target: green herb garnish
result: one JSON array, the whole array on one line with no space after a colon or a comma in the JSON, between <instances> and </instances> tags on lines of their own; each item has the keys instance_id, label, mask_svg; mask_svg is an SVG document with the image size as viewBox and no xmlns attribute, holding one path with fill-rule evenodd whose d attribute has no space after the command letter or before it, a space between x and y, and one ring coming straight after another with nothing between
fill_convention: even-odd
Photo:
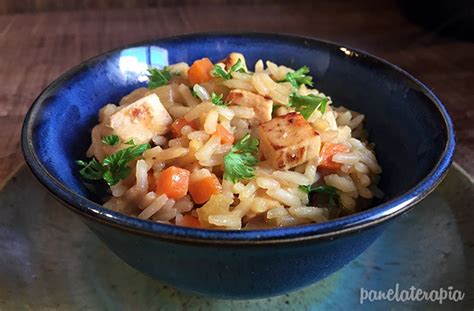
<instances>
[{"instance_id":1,"label":"green herb garnish","mask_svg":"<svg viewBox=\"0 0 474 311\"><path fill-rule=\"evenodd\" d=\"M238 72L244 73L246 72L243 64L240 58L239 58L235 64L230 68L229 73Z\"/></svg>"},{"instance_id":2,"label":"green herb garnish","mask_svg":"<svg viewBox=\"0 0 474 311\"><path fill-rule=\"evenodd\" d=\"M82 167L79 172L83 178L90 180L99 180L103 178L103 175L105 171L104 167L94 158L88 162L81 160L77 160L76 163L81 167Z\"/></svg>"},{"instance_id":3,"label":"green herb garnish","mask_svg":"<svg viewBox=\"0 0 474 311\"><path fill-rule=\"evenodd\" d=\"M216 93L212 92L211 95L211 99L210 99L213 104L219 106L226 106L226 105L223 100L223 94L217 95Z\"/></svg>"},{"instance_id":4,"label":"green herb garnish","mask_svg":"<svg viewBox=\"0 0 474 311\"><path fill-rule=\"evenodd\" d=\"M152 89L168 84L172 76L172 74L165 66L165 68L161 70L157 68L149 68L148 71L148 76L149 80L148 87L150 89Z\"/></svg>"},{"instance_id":5,"label":"green herb garnish","mask_svg":"<svg viewBox=\"0 0 474 311\"><path fill-rule=\"evenodd\" d=\"M288 82L296 89L297 89L302 85L304 84L309 86L313 86L313 81L312 83L313 78L311 76L307 75L305 75L309 73L309 68L306 66L304 66L299 69L293 72L288 72L283 80L279 81L280 82Z\"/></svg>"},{"instance_id":6,"label":"green herb garnish","mask_svg":"<svg viewBox=\"0 0 474 311\"><path fill-rule=\"evenodd\" d=\"M134 140L131 138L129 139L125 142L123 143L127 145L133 145L131 146L135 145Z\"/></svg>"},{"instance_id":7,"label":"green herb garnish","mask_svg":"<svg viewBox=\"0 0 474 311\"><path fill-rule=\"evenodd\" d=\"M225 71L222 67L216 64L211 71L211 75L215 77L226 79L231 79L231 75Z\"/></svg>"},{"instance_id":8,"label":"green herb garnish","mask_svg":"<svg viewBox=\"0 0 474 311\"><path fill-rule=\"evenodd\" d=\"M319 186L314 188L313 189L311 185L301 185L300 184L299 189L307 194L316 193L324 194L328 195L329 199L329 206L332 207L336 206L339 200L339 195L336 188L335 188L331 186Z\"/></svg>"},{"instance_id":9,"label":"green herb garnish","mask_svg":"<svg viewBox=\"0 0 474 311\"><path fill-rule=\"evenodd\" d=\"M259 143L258 139L250 137L250 134L247 134L233 146L231 150L228 154L224 156L224 165L225 169L224 174L224 179L228 180L235 183L241 180L251 178L255 176L254 173L255 169L254 166L257 165L258 161L254 154L257 153Z\"/></svg>"},{"instance_id":10,"label":"green herb garnish","mask_svg":"<svg viewBox=\"0 0 474 311\"><path fill-rule=\"evenodd\" d=\"M326 97L318 96L311 94L306 96L300 95L296 93L292 93L289 98L289 106L293 107L307 120L316 109L323 113L326 111L327 105L330 100Z\"/></svg>"},{"instance_id":11,"label":"green herb garnish","mask_svg":"<svg viewBox=\"0 0 474 311\"><path fill-rule=\"evenodd\" d=\"M120 142L120 140L118 136L116 135L108 135L110 136L106 136L102 137L102 143L107 144L105 145L115 146L119 144Z\"/></svg>"},{"instance_id":12,"label":"green herb garnish","mask_svg":"<svg viewBox=\"0 0 474 311\"><path fill-rule=\"evenodd\" d=\"M103 160L102 165L107 169L104 173L103 178L109 185L114 185L118 183L121 179L125 179L131 173L131 169L128 165L128 163L143 154L151 146L147 143L139 145L133 145L108 156Z\"/></svg>"},{"instance_id":13,"label":"green herb garnish","mask_svg":"<svg viewBox=\"0 0 474 311\"><path fill-rule=\"evenodd\" d=\"M220 66L218 64L214 65L213 69L211 71L211 75L215 77L222 78L228 80L232 78L231 74L234 72L240 72L244 73L246 72L243 64L241 60L242 59L238 59L236 63L229 69L229 72L227 72Z\"/></svg>"},{"instance_id":14,"label":"green herb garnish","mask_svg":"<svg viewBox=\"0 0 474 311\"><path fill-rule=\"evenodd\" d=\"M88 162L81 160L76 161L77 164L82 167L79 172L84 179L93 180L105 180L108 185L112 186L118 183L119 181L128 177L131 171L131 169L128 163L134 160L145 152L150 146L148 143L137 145L131 139L124 143L132 146L125 148L105 157L101 164L94 158Z\"/></svg>"}]
</instances>

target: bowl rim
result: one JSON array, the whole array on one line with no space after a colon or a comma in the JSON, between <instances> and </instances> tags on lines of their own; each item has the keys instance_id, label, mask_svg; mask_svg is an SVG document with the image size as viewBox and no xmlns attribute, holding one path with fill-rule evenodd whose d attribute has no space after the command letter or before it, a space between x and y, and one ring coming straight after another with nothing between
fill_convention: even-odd
<instances>
[{"instance_id":1,"label":"bowl rim","mask_svg":"<svg viewBox=\"0 0 474 311\"><path fill-rule=\"evenodd\" d=\"M455 131L449 114L439 98L429 88L406 71L387 61L371 54L349 46L317 38L292 34L261 32L201 32L151 39L115 48L84 61L68 70L48 85L33 102L25 117L21 134L21 147L26 162L33 174L54 197L73 211L97 222L111 226L136 234L178 242L190 243L233 244L257 244L284 243L298 241L328 239L366 229L386 221L410 209L435 189L445 176L452 162L455 146ZM308 41L318 45L324 45L330 49L343 49L356 53L358 57L373 63L378 63L397 72L413 83L429 99L444 123L447 138L444 149L436 164L424 178L411 188L391 200L355 214L324 222L292 227L254 230L214 230L183 227L143 220L112 211L72 191L52 175L42 163L34 149L32 135L36 117L45 99L56 92L70 78L88 66L104 59L111 55L127 48L158 44L164 41L215 38L221 37L234 38L270 39L303 44Z\"/></svg>"}]
</instances>

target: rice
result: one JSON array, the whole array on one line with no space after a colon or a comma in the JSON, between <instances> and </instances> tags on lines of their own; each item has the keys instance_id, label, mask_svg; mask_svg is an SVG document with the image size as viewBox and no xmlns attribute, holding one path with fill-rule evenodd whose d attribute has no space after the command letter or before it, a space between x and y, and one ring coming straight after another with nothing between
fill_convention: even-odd
<instances>
[{"instance_id":1,"label":"rice","mask_svg":"<svg viewBox=\"0 0 474 311\"><path fill-rule=\"evenodd\" d=\"M262 60L261 59L257 61L255 65L255 72L258 73L262 72L264 69L264 65Z\"/></svg>"},{"instance_id":2,"label":"rice","mask_svg":"<svg viewBox=\"0 0 474 311\"><path fill-rule=\"evenodd\" d=\"M176 201L174 207L176 208L177 212L182 213L190 212L193 209L194 205L189 195L187 195L182 198Z\"/></svg>"},{"instance_id":3,"label":"rice","mask_svg":"<svg viewBox=\"0 0 474 311\"><path fill-rule=\"evenodd\" d=\"M257 177L256 180L257 185L261 188L264 189L279 188L280 186L280 184L275 179L262 177Z\"/></svg>"},{"instance_id":4,"label":"rice","mask_svg":"<svg viewBox=\"0 0 474 311\"><path fill-rule=\"evenodd\" d=\"M162 194L157 198L147 207L140 213L137 217L141 219L147 219L154 215L156 213L161 209L168 199L166 195Z\"/></svg>"},{"instance_id":5,"label":"rice","mask_svg":"<svg viewBox=\"0 0 474 311\"><path fill-rule=\"evenodd\" d=\"M187 148L177 146L171 147L167 149L161 149L158 145L157 147L147 150L143 155L145 159L150 158L154 160L160 161L164 161L173 159L178 158L183 156L189 152L189 149Z\"/></svg>"},{"instance_id":6,"label":"rice","mask_svg":"<svg viewBox=\"0 0 474 311\"><path fill-rule=\"evenodd\" d=\"M231 80L227 80L222 84L231 89L241 89L249 91L255 91L254 87L251 82L247 81L244 81L236 79L229 79Z\"/></svg>"},{"instance_id":7,"label":"rice","mask_svg":"<svg viewBox=\"0 0 474 311\"><path fill-rule=\"evenodd\" d=\"M288 208L288 210L289 214L296 218L303 218L308 219L315 222L323 222L328 220L328 213L327 209L319 208L311 206L299 206L297 207L292 207Z\"/></svg>"},{"instance_id":8,"label":"rice","mask_svg":"<svg viewBox=\"0 0 474 311\"><path fill-rule=\"evenodd\" d=\"M194 85L188 79L189 64L183 63L172 64L167 68L174 76L169 83L153 89L139 88L124 96L118 105L108 104L99 110L99 124L93 127L91 135L92 142L86 156L95 157L100 163L108 156L131 146L123 136L118 144L108 145L102 141L105 136L113 135L115 130L109 125L111 117L135 102L154 93L174 123L171 132L169 122L163 131L155 122L149 142L151 148L126 163L130 174L109 187L111 196L103 205L107 208L145 220L185 226L192 218L203 227L213 229L234 229L267 227L282 227L323 222L336 217L357 212L375 197L380 199L385 195L377 186L382 170L377 161L373 147L367 139L367 132L364 128L365 115L342 107L333 107L331 98L320 91L304 84L294 87L284 79L296 70L270 61L257 60L253 72L229 71L239 58L246 71L245 57L238 53L234 53L217 65L230 74L229 78L214 77L210 80ZM327 97L327 106L325 111L314 109L304 121L315 134L312 145L319 146L327 144L340 145L335 153L324 154L321 148L310 158L305 158L304 139L301 146L281 147L283 154L290 159L302 157L306 159L287 169L276 167L264 149L265 136L260 126L263 121L286 116L299 110L290 103L290 95L294 92L302 96L313 95ZM170 190L162 189L156 190L158 180L168 175L163 172L173 166L187 177L188 191L178 196ZM245 170L245 157L254 157L258 163L247 174L253 176L233 180L228 177L227 165L244 165L238 170ZM244 154L235 146L248 135L260 142L257 153ZM197 203L196 197L211 190L215 192L210 194L206 201ZM307 192L315 188L326 189L331 195L324 192L309 196ZM220 97L223 101L217 105L210 100L212 92ZM252 92L254 97L246 98L246 92ZM141 124L139 116L133 125ZM234 152L233 158L226 157L230 152ZM279 147L282 139L273 144ZM232 89L232 97L227 96ZM232 158L235 162L225 162ZM315 203L311 198L318 197ZM173 187L174 192L180 187Z\"/></svg>"},{"instance_id":9,"label":"rice","mask_svg":"<svg viewBox=\"0 0 474 311\"><path fill-rule=\"evenodd\" d=\"M228 120L232 120L234 118L235 114L233 110L227 107L220 106L216 108L219 114L220 115L226 119Z\"/></svg>"},{"instance_id":10,"label":"rice","mask_svg":"<svg viewBox=\"0 0 474 311\"><path fill-rule=\"evenodd\" d=\"M199 169L191 173L190 178L190 183L194 183L199 181L207 177L209 177L211 176L211 172L207 169L203 168L204 169Z\"/></svg>"},{"instance_id":11,"label":"rice","mask_svg":"<svg viewBox=\"0 0 474 311\"><path fill-rule=\"evenodd\" d=\"M257 185L255 181L251 181L253 182L249 182L246 186L245 185L239 193L239 198L241 201L247 199L252 198L255 193L257 189Z\"/></svg>"},{"instance_id":12,"label":"rice","mask_svg":"<svg viewBox=\"0 0 474 311\"><path fill-rule=\"evenodd\" d=\"M200 161L205 161L205 160L210 158L220 145L220 138L217 136L211 136L209 140L204 144L204 146L195 153L195 158Z\"/></svg>"},{"instance_id":13,"label":"rice","mask_svg":"<svg viewBox=\"0 0 474 311\"><path fill-rule=\"evenodd\" d=\"M348 125L351 129L355 129L357 127L362 123L364 119L364 115L358 115L351 120Z\"/></svg>"},{"instance_id":14,"label":"rice","mask_svg":"<svg viewBox=\"0 0 474 311\"><path fill-rule=\"evenodd\" d=\"M232 106L231 109L233 112L235 117L245 119L250 119L255 118L255 113L254 109L246 107L236 106Z\"/></svg>"},{"instance_id":15,"label":"rice","mask_svg":"<svg viewBox=\"0 0 474 311\"><path fill-rule=\"evenodd\" d=\"M343 164L355 164L359 162L360 161L360 157L357 154L353 153L340 153L333 156L332 161Z\"/></svg>"},{"instance_id":16,"label":"rice","mask_svg":"<svg viewBox=\"0 0 474 311\"><path fill-rule=\"evenodd\" d=\"M289 171L276 171L272 173L272 175L281 180L283 180L289 183L292 183L296 185L306 185L310 184L310 180L303 174L295 172Z\"/></svg>"},{"instance_id":17,"label":"rice","mask_svg":"<svg viewBox=\"0 0 474 311\"><path fill-rule=\"evenodd\" d=\"M206 133L210 135L216 132L217 123L219 115L217 111L217 109L212 109L207 115L205 119L204 125L204 129Z\"/></svg>"},{"instance_id":18,"label":"rice","mask_svg":"<svg viewBox=\"0 0 474 311\"><path fill-rule=\"evenodd\" d=\"M193 96L190 89L186 85L182 84L180 84L178 88L179 93L180 93L184 100L184 104L189 107L197 106L199 103L199 101L195 98Z\"/></svg>"},{"instance_id":19,"label":"rice","mask_svg":"<svg viewBox=\"0 0 474 311\"><path fill-rule=\"evenodd\" d=\"M207 101L197 105L184 115L185 119L189 121L193 120L199 117L201 114L209 112L210 110L214 108L214 105L211 103Z\"/></svg>"},{"instance_id":20,"label":"rice","mask_svg":"<svg viewBox=\"0 0 474 311\"><path fill-rule=\"evenodd\" d=\"M157 221L169 221L175 218L177 214L177 210L174 206L176 201L172 199L168 199L157 212L153 214L152 219L152 220Z\"/></svg>"},{"instance_id":21,"label":"rice","mask_svg":"<svg viewBox=\"0 0 474 311\"><path fill-rule=\"evenodd\" d=\"M187 147L189 143L189 139L186 139L188 138L184 136L169 140L168 145L169 148L176 147Z\"/></svg>"},{"instance_id":22,"label":"rice","mask_svg":"<svg viewBox=\"0 0 474 311\"><path fill-rule=\"evenodd\" d=\"M184 116L191 111L191 107L187 107L180 105L174 105L168 109L168 111L173 118L176 119L180 118Z\"/></svg>"},{"instance_id":23,"label":"rice","mask_svg":"<svg viewBox=\"0 0 474 311\"><path fill-rule=\"evenodd\" d=\"M181 62L167 66L168 71L175 74L179 76L186 77L189 69L189 65L187 63L183 62Z\"/></svg>"},{"instance_id":24,"label":"rice","mask_svg":"<svg viewBox=\"0 0 474 311\"><path fill-rule=\"evenodd\" d=\"M356 190L356 187L353 182L349 177L345 176L340 176L336 174L331 174L329 175L328 175L323 178L326 184L344 192L348 192Z\"/></svg>"},{"instance_id":25,"label":"rice","mask_svg":"<svg viewBox=\"0 0 474 311\"><path fill-rule=\"evenodd\" d=\"M349 195L345 193L341 193L339 197L340 201L344 207L351 210L355 208L356 203L354 199Z\"/></svg>"},{"instance_id":26,"label":"rice","mask_svg":"<svg viewBox=\"0 0 474 311\"><path fill-rule=\"evenodd\" d=\"M193 140L206 141L208 140L210 136L204 131L191 131L187 136L189 140Z\"/></svg>"},{"instance_id":27,"label":"rice","mask_svg":"<svg viewBox=\"0 0 474 311\"><path fill-rule=\"evenodd\" d=\"M290 193L289 191L282 188L274 188L266 190L266 194L268 195L272 198L288 206L299 206L301 203L300 199L296 196Z\"/></svg>"},{"instance_id":28,"label":"rice","mask_svg":"<svg viewBox=\"0 0 474 311\"><path fill-rule=\"evenodd\" d=\"M237 216L233 215L210 215L208 219L209 223L221 227L225 227L229 228L238 229L241 227L241 218Z\"/></svg>"},{"instance_id":29,"label":"rice","mask_svg":"<svg viewBox=\"0 0 474 311\"><path fill-rule=\"evenodd\" d=\"M154 137L153 135L152 142L156 145L162 147L164 147L168 142L167 138L161 135L155 135Z\"/></svg>"}]
</instances>

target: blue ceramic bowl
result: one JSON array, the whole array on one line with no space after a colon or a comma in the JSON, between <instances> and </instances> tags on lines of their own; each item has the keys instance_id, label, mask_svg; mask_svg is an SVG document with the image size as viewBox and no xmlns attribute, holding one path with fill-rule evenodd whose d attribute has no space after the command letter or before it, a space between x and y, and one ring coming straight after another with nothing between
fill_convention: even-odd
<instances>
[{"instance_id":1,"label":"blue ceramic bowl","mask_svg":"<svg viewBox=\"0 0 474 311\"><path fill-rule=\"evenodd\" d=\"M28 165L40 182L63 204L78 215L89 228L116 254L131 266L156 279L183 290L217 297L234 298L254 298L282 294L311 284L322 279L341 268L367 249L384 230L390 221L408 210L436 187L444 176L452 160L455 142L455 137L451 120L440 100L425 86L403 70L385 61L350 48L310 38L271 34L246 33L242 34L196 34L155 40L114 50L80 64L56 80L37 98L26 117L22 134L22 148ZM233 51L239 51L245 54L250 65L260 58L297 68L304 65L309 66L316 82L316 87L332 97L334 102L366 114L370 140L376 143L377 156L384 171L380 185L386 195L383 201L373 208L357 214L324 223L290 228L248 231L215 231L180 227L135 219L103 208L81 183L74 160L83 158L90 141L90 130L96 122L98 109L107 103L115 102L134 89L146 84L144 70L147 66L161 66L182 61L189 62L207 56L216 61Z\"/></svg>"}]
</instances>

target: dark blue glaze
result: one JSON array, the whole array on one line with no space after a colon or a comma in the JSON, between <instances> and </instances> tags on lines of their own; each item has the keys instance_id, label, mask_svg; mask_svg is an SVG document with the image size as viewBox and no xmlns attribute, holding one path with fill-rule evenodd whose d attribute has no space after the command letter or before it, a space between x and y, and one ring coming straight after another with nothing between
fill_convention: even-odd
<instances>
[{"instance_id":1,"label":"dark blue glaze","mask_svg":"<svg viewBox=\"0 0 474 311\"><path fill-rule=\"evenodd\" d=\"M384 61L356 50L313 39L283 35L250 33L246 34L201 34L161 39L115 50L97 57L76 67L51 84L37 99L26 117L22 135L22 147L28 164L39 180L68 207L83 216L89 227L118 255L137 269L179 288L215 296L243 298L268 296L283 293L317 281L340 268L366 249L382 231L387 221L407 210L433 190L443 177L452 160L455 141L453 126L447 112L439 100L429 89L407 73ZM197 58L208 56L215 62L233 51L243 52L251 65L260 58L296 68L305 65L310 67L318 89L331 96L334 102L365 114L370 140L376 143L377 156L384 171L380 186L387 195L376 207L354 215L325 223L291 228L253 231L214 231L179 227L139 220L107 210L92 201L93 197L80 182L74 159L83 158L90 141L90 130L97 121L97 112L105 103L115 102L135 88L146 84L145 70L148 65L161 66L182 61L190 63Z\"/></svg>"}]
</instances>

